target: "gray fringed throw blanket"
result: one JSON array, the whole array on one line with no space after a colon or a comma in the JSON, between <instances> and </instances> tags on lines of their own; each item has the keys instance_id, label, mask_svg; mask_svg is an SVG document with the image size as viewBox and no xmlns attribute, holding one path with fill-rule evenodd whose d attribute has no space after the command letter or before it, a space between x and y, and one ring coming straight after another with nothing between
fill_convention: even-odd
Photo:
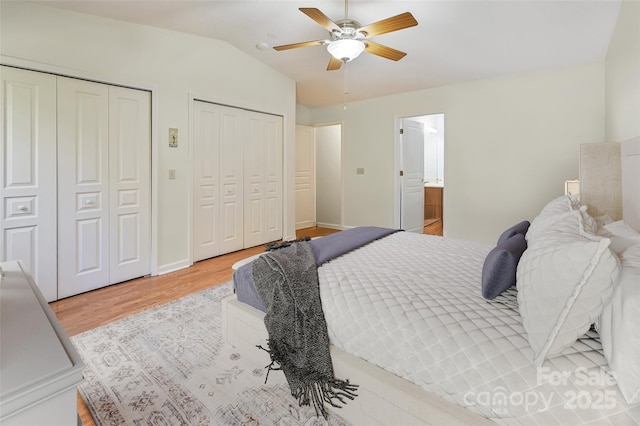
<instances>
[{"instance_id":1,"label":"gray fringed throw blanket","mask_svg":"<svg viewBox=\"0 0 640 426\"><path fill-rule=\"evenodd\" d=\"M297 242L286 247L264 254L253 262L252 275L258 292L268 309L264 321L269 335L268 348L272 362L268 367L269 370L283 370L293 395L301 405L313 404L314 408L326 418L327 414L324 402L338 408L337 402L346 403L345 398L354 399L357 386L335 378L329 348L329 342L326 324L321 304L316 264L314 254L308 242Z\"/></svg>"}]
</instances>

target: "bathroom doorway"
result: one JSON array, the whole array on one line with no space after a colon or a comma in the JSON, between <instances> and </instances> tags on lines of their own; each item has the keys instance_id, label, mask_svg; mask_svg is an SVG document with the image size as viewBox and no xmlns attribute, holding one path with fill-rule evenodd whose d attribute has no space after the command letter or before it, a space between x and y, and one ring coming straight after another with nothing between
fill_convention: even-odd
<instances>
[{"instance_id":1,"label":"bathroom doorway","mask_svg":"<svg viewBox=\"0 0 640 426\"><path fill-rule=\"evenodd\" d=\"M400 118L400 171L399 175L400 195L400 225L403 229L422 233L442 236L444 232L444 216L443 212L445 183L444 176L444 143L445 139L444 114L432 114L428 115L405 117ZM414 161L416 157L424 159L420 162Z\"/></svg>"}]
</instances>

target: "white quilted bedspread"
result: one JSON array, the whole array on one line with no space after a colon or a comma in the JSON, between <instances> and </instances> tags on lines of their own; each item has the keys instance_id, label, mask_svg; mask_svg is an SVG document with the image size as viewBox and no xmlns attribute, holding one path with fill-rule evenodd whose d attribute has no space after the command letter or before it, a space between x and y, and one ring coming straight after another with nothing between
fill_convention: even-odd
<instances>
[{"instance_id":1,"label":"white quilted bedspread","mask_svg":"<svg viewBox=\"0 0 640 426\"><path fill-rule=\"evenodd\" d=\"M533 352L528 345L517 309L515 288L490 303L482 298L480 278L484 258L492 247L479 243L400 232L384 238L325 264L318 269L323 307L332 344L443 397L500 423L515 424L640 424L640 406L630 407L623 399L616 385L606 372L606 364L596 332L590 332L559 356L546 361L539 370L532 364Z\"/></svg>"}]
</instances>

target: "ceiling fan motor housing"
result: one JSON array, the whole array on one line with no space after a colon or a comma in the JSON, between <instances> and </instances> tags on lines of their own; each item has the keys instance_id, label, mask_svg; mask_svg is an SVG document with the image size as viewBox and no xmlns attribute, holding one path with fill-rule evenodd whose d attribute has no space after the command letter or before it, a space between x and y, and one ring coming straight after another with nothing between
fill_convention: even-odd
<instances>
[{"instance_id":1,"label":"ceiling fan motor housing","mask_svg":"<svg viewBox=\"0 0 640 426\"><path fill-rule=\"evenodd\" d=\"M357 21L349 19L343 19L336 22L336 24L340 27L341 31L334 30L331 32L331 36L332 40L352 39L363 40L366 38L366 33L360 32L358 30L361 26Z\"/></svg>"}]
</instances>

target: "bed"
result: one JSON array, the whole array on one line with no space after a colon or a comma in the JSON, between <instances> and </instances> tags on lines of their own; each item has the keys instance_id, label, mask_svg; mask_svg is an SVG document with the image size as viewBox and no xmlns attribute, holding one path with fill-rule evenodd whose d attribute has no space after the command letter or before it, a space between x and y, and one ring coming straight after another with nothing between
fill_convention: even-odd
<instances>
[{"instance_id":1,"label":"bed","mask_svg":"<svg viewBox=\"0 0 640 426\"><path fill-rule=\"evenodd\" d=\"M586 206L572 196L563 196L550 201L524 231L520 223L504 231L495 245L401 232L387 235L319 266L318 270L322 307L325 313L336 377L344 377L359 385L358 397L334 412L354 425L465 424L640 424L640 333L636 326L640 306L640 260L640 144L640 138L620 144L592 144L581 153L581 195L592 204ZM254 347L267 339L263 312L231 296L223 303L224 339L264 366L268 364L268 355ZM591 165L602 160L602 150L613 151L613 175L621 175L621 206L611 204L610 193L617 190L592 176L604 171ZM507 283L513 273L516 286ZM588 215L591 210L598 211L599 217ZM503 288L496 292L495 281Z\"/></svg>"}]
</instances>

